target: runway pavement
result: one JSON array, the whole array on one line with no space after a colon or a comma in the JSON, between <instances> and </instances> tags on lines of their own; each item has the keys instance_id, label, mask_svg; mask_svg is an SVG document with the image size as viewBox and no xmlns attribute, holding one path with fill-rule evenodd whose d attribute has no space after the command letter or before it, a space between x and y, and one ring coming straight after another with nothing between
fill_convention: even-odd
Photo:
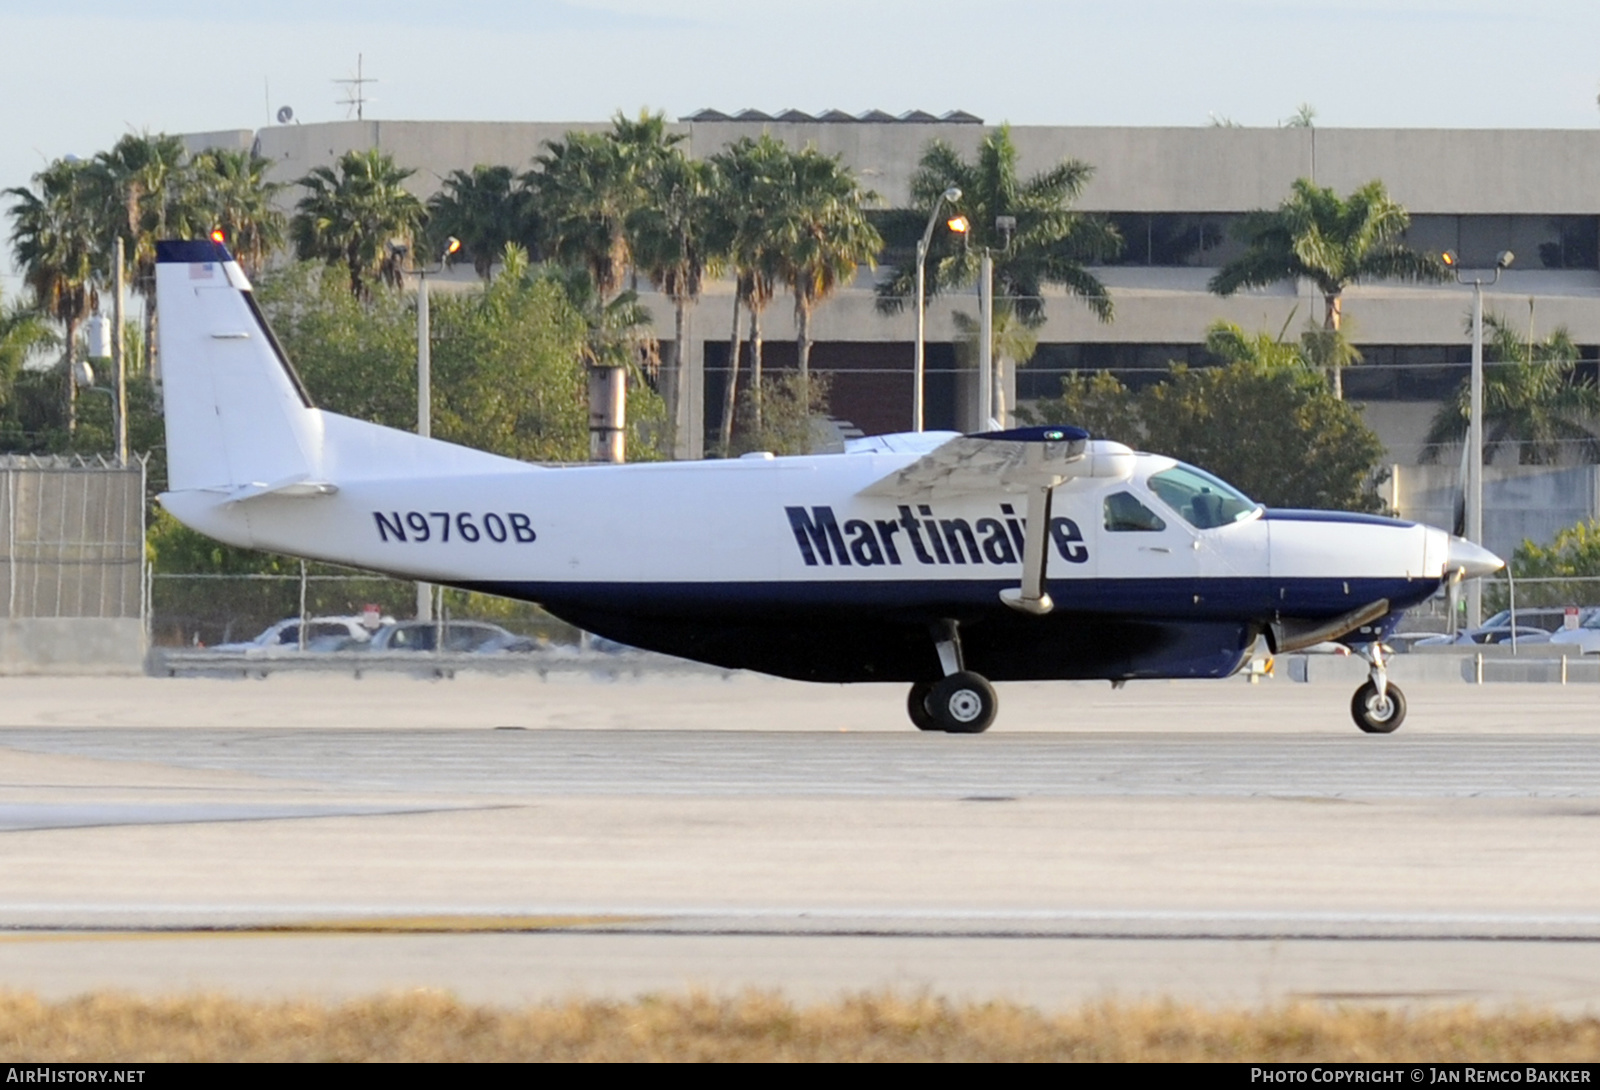
<instances>
[{"instance_id":1,"label":"runway pavement","mask_svg":"<svg viewBox=\"0 0 1600 1090\"><path fill-rule=\"evenodd\" d=\"M1411 719L1395 736L1361 736L1349 721L1344 687L1266 682L1001 686L1001 722L981 738L917 734L904 720L902 688L807 686L748 677L586 682L462 676L453 681L276 677L269 681L0 679L0 985L59 997L105 986L155 995L197 989L249 995L343 995L428 986L491 1002L660 991L778 989L803 1000L884 987L974 998L1002 996L1053 1006L1114 996L1253 1005L1302 996L1343 1002L1531 1004L1600 1011L1600 692L1590 687L1440 685L1410 689Z\"/></svg>"}]
</instances>

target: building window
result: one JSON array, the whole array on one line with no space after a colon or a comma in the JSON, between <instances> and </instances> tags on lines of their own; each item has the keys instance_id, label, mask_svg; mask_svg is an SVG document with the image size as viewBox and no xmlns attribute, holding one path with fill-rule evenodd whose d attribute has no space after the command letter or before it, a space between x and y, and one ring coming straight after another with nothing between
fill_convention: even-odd
<instances>
[{"instance_id":1,"label":"building window","mask_svg":"<svg viewBox=\"0 0 1600 1090\"><path fill-rule=\"evenodd\" d=\"M1416 250L1434 255L1450 249L1457 253L1463 268L1492 268L1501 252L1509 250L1516 255L1516 267L1556 269L1600 269L1600 219L1594 216L1560 215L1415 215L1405 237L1406 244Z\"/></svg>"},{"instance_id":2,"label":"building window","mask_svg":"<svg viewBox=\"0 0 1600 1090\"><path fill-rule=\"evenodd\" d=\"M1233 230L1242 216L1228 213L1111 213L1109 217L1125 241L1121 256L1106 262L1112 265L1163 267L1219 267L1244 251L1244 245L1233 237Z\"/></svg>"}]
</instances>

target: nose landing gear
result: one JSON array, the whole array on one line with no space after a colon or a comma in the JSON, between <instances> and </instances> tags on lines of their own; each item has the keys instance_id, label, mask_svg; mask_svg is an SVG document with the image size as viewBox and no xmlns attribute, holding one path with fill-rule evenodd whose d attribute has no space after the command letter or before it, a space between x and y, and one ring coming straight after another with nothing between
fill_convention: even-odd
<instances>
[{"instance_id":1,"label":"nose landing gear","mask_svg":"<svg viewBox=\"0 0 1600 1090\"><path fill-rule=\"evenodd\" d=\"M992 685L979 674L964 669L959 634L955 621L945 620L935 627L936 646L945 676L936 682L915 682L908 696L908 714L919 730L974 734L986 731L997 715L997 697Z\"/></svg>"},{"instance_id":2,"label":"nose landing gear","mask_svg":"<svg viewBox=\"0 0 1600 1090\"><path fill-rule=\"evenodd\" d=\"M1369 663L1369 679L1353 695L1351 706L1352 717L1359 729L1366 733L1391 733L1401 725L1406 715L1406 702L1403 692L1396 686L1388 682L1382 644L1375 642L1355 650Z\"/></svg>"}]
</instances>

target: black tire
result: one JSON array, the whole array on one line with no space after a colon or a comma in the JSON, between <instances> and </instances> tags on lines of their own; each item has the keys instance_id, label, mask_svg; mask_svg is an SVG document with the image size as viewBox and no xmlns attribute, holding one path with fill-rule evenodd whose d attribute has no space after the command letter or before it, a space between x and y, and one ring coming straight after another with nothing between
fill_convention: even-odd
<instances>
[{"instance_id":1,"label":"black tire","mask_svg":"<svg viewBox=\"0 0 1600 1090\"><path fill-rule=\"evenodd\" d=\"M926 703L929 713L941 729L949 733L971 734L982 733L991 725L997 715L997 697L991 684L980 675L969 671L962 671L946 677L933 684Z\"/></svg>"},{"instance_id":2,"label":"black tire","mask_svg":"<svg viewBox=\"0 0 1600 1090\"><path fill-rule=\"evenodd\" d=\"M908 695L908 714L914 725L921 731L943 731L945 727L928 711L928 698L933 688L933 683L924 681L913 684Z\"/></svg>"},{"instance_id":3,"label":"black tire","mask_svg":"<svg viewBox=\"0 0 1600 1090\"><path fill-rule=\"evenodd\" d=\"M1376 685L1370 679L1356 691L1352 699L1351 712L1356 725L1365 733L1380 734L1391 733L1403 723L1407 708L1403 692L1391 682L1386 687L1386 701L1379 701Z\"/></svg>"}]
</instances>

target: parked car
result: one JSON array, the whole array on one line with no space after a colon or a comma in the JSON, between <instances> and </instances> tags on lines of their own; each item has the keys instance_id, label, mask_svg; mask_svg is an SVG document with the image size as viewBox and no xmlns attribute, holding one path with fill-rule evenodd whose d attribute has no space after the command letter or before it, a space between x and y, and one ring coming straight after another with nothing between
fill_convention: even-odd
<instances>
[{"instance_id":1,"label":"parked car","mask_svg":"<svg viewBox=\"0 0 1600 1090\"><path fill-rule=\"evenodd\" d=\"M478 653L531 652L538 647L537 641L528 637L518 636L494 624L471 621L405 621L389 624L379 630L363 648L372 652L427 651L442 650L449 653Z\"/></svg>"},{"instance_id":2,"label":"parked car","mask_svg":"<svg viewBox=\"0 0 1600 1090\"><path fill-rule=\"evenodd\" d=\"M1551 643L1577 647L1581 654L1600 654L1600 609L1588 609L1580 617L1578 627L1571 629L1562 628L1551 636Z\"/></svg>"},{"instance_id":3,"label":"parked car","mask_svg":"<svg viewBox=\"0 0 1600 1090\"><path fill-rule=\"evenodd\" d=\"M354 644L364 644L372 638L373 632L363 624L363 618L354 616L325 616L308 618L305 650L321 652L340 650ZM250 641L224 643L210 650L251 655L294 653L299 652L301 617L292 617L277 622Z\"/></svg>"},{"instance_id":4,"label":"parked car","mask_svg":"<svg viewBox=\"0 0 1600 1090\"><path fill-rule=\"evenodd\" d=\"M1517 643L1548 643L1564 629L1567 607L1530 607L1515 610ZM1453 637L1448 634L1416 641L1413 646L1463 645L1474 644L1482 645L1510 643L1512 635L1512 611L1508 609L1494 614L1479 627L1459 632ZM1600 617L1600 610L1587 608L1580 611L1580 626L1586 618Z\"/></svg>"},{"instance_id":5,"label":"parked car","mask_svg":"<svg viewBox=\"0 0 1600 1090\"><path fill-rule=\"evenodd\" d=\"M1436 641L1443 637L1448 639L1448 634L1431 631L1402 631L1393 633L1384 640L1385 645L1393 652L1402 654L1407 652L1413 647L1420 645L1428 645L1430 641Z\"/></svg>"}]
</instances>

